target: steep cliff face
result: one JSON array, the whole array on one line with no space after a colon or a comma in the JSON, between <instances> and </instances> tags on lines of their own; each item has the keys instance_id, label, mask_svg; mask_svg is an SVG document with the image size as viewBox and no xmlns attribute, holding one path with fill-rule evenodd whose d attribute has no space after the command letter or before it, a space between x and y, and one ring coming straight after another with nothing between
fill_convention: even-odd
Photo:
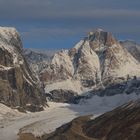
<instances>
[{"instance_id":1,"label":"steep cliff face","mask_svg":"<svg viewBox=\"0 0 140 140\"><path fill-rule=\"evenodd\" d=\"M96 84L101 81L100 65L98 56L91 48L88 41L87 40L83 40L83 44L79 47L81 48L74 47L77 49L77 53L75 55L73 59L73 63L75 66L75 71L73 77L73 78L81 81L82 85L86 87L95 85Z\"/></svg>"},{"instance_id":2,"label":"steep cliff face","mask_svg":"<svg viewBox=\"0 0 140 140\"><path fill-rule=\"evenodd\" d=\"M23 55L22 54L22 45L19 34L18 33L14 28L10 28L0 27L0 102L1 102L11 107L22 107L23 109L27 109L33 111L40 110L41 106L45 104L45 99L43 94L43 90L41 90L40 84L37 79L32 73Z\"/></svg>"},{"instance_id":3,"label":"steep cliff face","mask_svg":"<svg viewBox=\"0 0 140 140\"><path fill-rule=\"evenodd\" d=\"M127 77L140 76L140 63L130 54L126 48L121 45L119 41L117 41L111 33L103 31L104 30L98 29L96 31L92 32L89 33L88 36L76 44L72 49L68 50L64 50L55 54L49 66L41 72L40 76L41 80L42 80L50 84L50 83L55 82L61 82L66 80L69 79L77 81L80 81L81 85L81 88L88 88L100 86L101 87L105 86L112 81L114 82L118 80L115 79L122 78L127 79Z\"/></svg>"}]
</instances>

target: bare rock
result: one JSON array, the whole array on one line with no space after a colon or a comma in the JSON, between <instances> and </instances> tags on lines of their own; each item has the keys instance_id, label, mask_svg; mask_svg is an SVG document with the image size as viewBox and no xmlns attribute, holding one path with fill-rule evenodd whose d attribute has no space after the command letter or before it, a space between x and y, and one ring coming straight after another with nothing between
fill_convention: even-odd
<instances>
[{"instance_id":1,"label":"bare rock","mask_svg":"<svg viewBox=\"0 0 140 140\"><path fill-rule=\"evenodd\" d=\"M29 104L34 106L35 105L39 107L43 105L45 105L45 96L44 96L41 88L40 83L32 72L22 53L22 45L19 34L18 33L14 28L8 28L0 27L0 102L5 104L11 107L21 107L26 110Z\"/></svg>"}]
</instances>

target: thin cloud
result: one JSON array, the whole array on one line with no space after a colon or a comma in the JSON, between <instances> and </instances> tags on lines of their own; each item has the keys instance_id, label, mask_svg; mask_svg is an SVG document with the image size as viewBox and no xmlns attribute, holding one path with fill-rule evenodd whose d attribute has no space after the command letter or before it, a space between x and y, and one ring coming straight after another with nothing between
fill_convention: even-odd
<instances>
[{"instance_id":1,"label":"thin cloud","mask_svg":"<svg viewBox=\"0 0 140 140\"><path fill-rule=\"evenodd\" d=\"M63 28L39 28L37 29L36 28L23 32L21 32L21 35L25 38L39 38L37 37L42 38L63 38L72 36L79 35L79 32L81 32L81 33L85 31L87 29L75 28L77 29Z\"/></svg>"},{"instance_id":2,"label":"thin cloud","mask_svg":"<svg viewBox=\"0 0 140 140\"><path fill-rule=\"evenodd\" d=\"M28 20L30 19L41 20L61 18L63 19L68 18L74 19L75 18L99 18L120 17L127 17L131 18L132 17L136 17L136 18L140 17L140 12L139 8L137 8L140 3L140 1L136 0L135 1L125 0L103 0L105 1L97 0L70 0L72 1L66 0L23 0L1 0L0 3L0 17L3 19L15 19L13 20L20 19Z\"/></svg>"}]
</instances>

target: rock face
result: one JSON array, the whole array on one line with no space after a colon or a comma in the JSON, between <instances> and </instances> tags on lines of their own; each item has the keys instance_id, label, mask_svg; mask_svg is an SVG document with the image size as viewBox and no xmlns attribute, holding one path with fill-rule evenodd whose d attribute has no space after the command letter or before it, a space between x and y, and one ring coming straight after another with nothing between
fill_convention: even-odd
<instances>
[{"instance_id":1,"label":"rock face","mask_svg":"<svg viewBox=\"0 0 140 140\"><path fill-rule=\"evenodd\" d=\"M37 78L33 75L22 53L22 45L19 34L18 33L14 28L10 28L0 27L0 102L5 104L11 107L20 107L26 110L27 109L32 111L32 108L34 108L34 111L40 110L41 106L45 104L45 99L43 94L43 90L41 89L40 82L38 82Z\"/></svg>"},{"instance_id":2,"label":"rock face","mask_svg":"<svg viewBox=\"0 0 140 140\"><path fill-rule=\"evenodd\" d=\"M64 81L68 79L76 80L81 82L82 87L86 88L88 87L89 88L97 86L101 86L102 87L107 85L111 81L115 81L114 79L122 78L126 79L128 76L131 77L135 76L139 77L140 73L140 64L128 51L120 42L115 39L111 33L99 29L97 30L89 33L87 37L79 42L76 46L69 50L63 50L55 54L49 66L44 70L40 73L40 79L45 82L50 84L51 83Z\"/></svg>"},{"instance_id":3,"label":"rock face","mask_svg":"<svg viewBox=\"0 0 140 140\"><path fill-rule=\"evenodd\" d=\"M91 116L87 116L81 117L75 119L69 123L64 125L57 129L56 130L56 131L48 135L44 135L42 138L42 140L119 140L138 140L140 137L140 111L140 101L138 100L139 101L130 102L122 106L117 108L110 112L108 112L100 116L95 119L91 119Z\"/></svg>"}]
</instances>

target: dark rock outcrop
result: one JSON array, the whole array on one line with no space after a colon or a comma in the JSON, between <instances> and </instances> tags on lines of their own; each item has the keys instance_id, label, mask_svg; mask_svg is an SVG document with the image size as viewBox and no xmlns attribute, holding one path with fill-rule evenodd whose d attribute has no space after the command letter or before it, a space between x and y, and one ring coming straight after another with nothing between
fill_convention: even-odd
<instances>
[{"instance_id":1,"label":"dark rock outcrop","mask_svg":"<svg viewBox=\"0 0 140 140\"><path fill-rule=\"evenodd\" d=\"M67 90L60 89L56 90L50 91L50 93L45 95L47 96L47 98L51 101L57 102L70 103L75 103L75 101L78 96L79 95L75 92L71 90Z\"/></svg>"}]
</instances>

